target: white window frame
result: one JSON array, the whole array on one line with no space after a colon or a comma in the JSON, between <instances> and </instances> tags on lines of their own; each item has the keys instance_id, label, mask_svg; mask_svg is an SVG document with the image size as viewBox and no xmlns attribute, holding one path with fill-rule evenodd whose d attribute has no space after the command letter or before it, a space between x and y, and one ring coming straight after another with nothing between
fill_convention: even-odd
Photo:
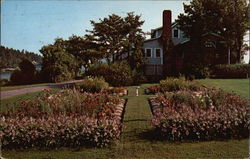
<instances>
[{"instance_id":1,"label":"white window frame","mask_svg":"<svg viewBox=\"0 0 250 159\"><path fill-rule=\"evenodd\" d=\"M154 58L162 58L162 49L160 48L154 48ZM156 50L159 49L160 51L160 57L157 57L156 54Z\"/></svg>"},{"instance_id":2,"label":"white window frame","mask_svg":"<svg viewBox=\"0 0 250 159\"><path fill-rule=\"evenodd\" d=\"M175 28L173 30L173 38L178 38L180 37L180 33L179 29ZM175 30L179 31L178 32L178 36L176 37L174 35Z\"/></svg>"},{"instance_id":3,"label":"white window frame","mask_svg":"<svg viewBox=\"0 0 250 159\"><path fill-rule=\"evenodd\" d=\"M161 48L154 48L154 58L160 59L161 60L161 64L163 64L163 49ZM160 49L160 57L156 57L156 49Z\"/></svg>"},{"instance_id":4,"label":"white window frame","mask_svg":"<svg viewBox=\"0 0 250 159\"><path fill-rule=\"evenodd\" d=\"M145 48L144 53L145 51L145 57L147 58L153 58L153 51L152 50L154 49L150 48ZM149 57L147 55L147 49L150 49L151 51L151 56Z\"/></svg>"}]
</instances>

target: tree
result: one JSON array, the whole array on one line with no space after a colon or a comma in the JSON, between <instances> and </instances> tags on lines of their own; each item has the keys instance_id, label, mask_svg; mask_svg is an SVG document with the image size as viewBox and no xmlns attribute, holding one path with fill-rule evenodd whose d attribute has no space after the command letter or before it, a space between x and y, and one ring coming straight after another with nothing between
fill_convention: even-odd
<instances>
[{"instance_id":1,"label":"tree","mask_svg":"<svg viewBox=\"0 0 250 159\"><path fill-rule=\"evenodd\" d=\"M10 78L10 80L12 83L13 84L28 84L35 83L36 81L35 72L36 74L35 66L27 59L23 59L19 64L19 70L15 70L12 74Z\"/></svg>"},{"instance_id":2,"label":"tree","mask_svg":"<svg viewBox=\"0 0 250 159\"><path fill-rule=\"evenodd\" d=\"M134 43L136 44L136 46L133 50L133 54L132 55L130 59L129 57L129 63L131 67L132 68L133 68L138 72L142 72L144 71L144 67L146 63L146 60L144 56L143 45L142 41L140 40L139 39L138 43Z\"/></svg>"},{"instance_id":3,"label":"tree","mask_svg":"<svg viewBox=\"0 0 250 159\"><path fill-rule=\"evenodd\" d=\"M30 52L22 50L22 51L10 48L4 47L5 46L0 46L0 50L1 54L0 53L1 68L14 68L18 67L19 64L24 58L27 59L32 62L36 62L37 64L41 64L42 62L42 57L39 55L32 52Z\"/></svg>"},{"instance_id":4,"label":"tree","mask_svg":"<svg viewBox=\"0 0 250 159\"><path fill-rule=\"evenodd\" d=\"M68 53L65 48L63 39L56 39L55 43L45 46L44 45L40 51L43 55L43 62L42 66L41 75L44 81L55 82L59 82L72 79L75 77L75 71L77 68L77 62L74 56L73 55Z\"/></svg>"},{"instance_id":5,"label":"tree","mask_svg":"<svg viewBox=\"0 0 250 159\"><path fill-rule=\"evenodd\" d=\"M96 63L99 59L104 58L104 57L100 51L99 50L99 46L92 42L87 40L83 37L72 35L74 36L69 37L69 39L64 41L65 49L68 53L73 54L76 59L78 67L78 70L75 71L78 71L83 65L85 69L89 68L91 64Z\"/></svg>"},{"instance_id":6,"label":"tree","mask_svg":"<svg viewBox=\"0 0 250 159\"><path fill-rule=\"evenodd\" d=\"M202 34L211 32L216 33L222 36L227 40L227 44L231 49L232 54L235 62L240 62L242 55L243 37L249 25L249 7L247 5L245 0L192 0L189 5L184 4L184 10L185 14L179 14L177 22L180 26L180 29L183 30L187 37L190 37L191 41L199 41Z\"/></svg>"},{"instance_id":7,"label":"tree","mask_svg":"<svg viewBox=\"0 0 250 159\"><path fill-rule=\"evenodd\" d=\"M130 53L132 47L136 48L134 47L135 43L138 39L142 39L143 35L144 35L140 27L144 22L140 20L140 16L136 15L132 13L127 13L127 16L123 18L115 14L109 15L108 18L100 19L100 21L99 22L91 21L91 25L93 26L93 30L86 30L91 34L89 34L85 36L87 40L92 42L98 46L100 53L101 51L106 59L107 59L108 63L117 60L117 57L125 53Z\"/></svg>"}]
</instances>

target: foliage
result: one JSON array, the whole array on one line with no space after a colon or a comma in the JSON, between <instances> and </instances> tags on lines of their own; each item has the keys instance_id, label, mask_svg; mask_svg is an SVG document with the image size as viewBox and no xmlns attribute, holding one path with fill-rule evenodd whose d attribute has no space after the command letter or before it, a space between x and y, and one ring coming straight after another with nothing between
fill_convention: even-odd
<instances>
[{"instance_id":1,"label":"foliage","mask_svg":"<svg viewBox=\"0 0 250 159\"><path fill-rule=\"evenodd\" d=\"M210 75L210 69L203 64L201 63L193 63L191 64L186 64L185 68L184 69L183 74L185 74L185 76L191 80L195 79L199 79L208 78Z\"/></svg>"},{"instance_id":2,"label":"foliage","mask_svg":"<svg viewBox=\"0 0 250 159\"><path fill-rule=\"evenodd\" d=\"M109 84L102 78L94 77L96 78L85 78L83 82L77 83L77 88L79 88L81 92L86 92L97 93L103 91L103 90L108 88Z\"/></svg>"},{"instance_id":3,"label":"foliage","mask_svg":"<svg viewBox=\"0 0 250 159\"><path fill-rule=\"evenodd\" d=\"M122 96L127 95L128 92L127 91L125 88L126 87L108 87L110 88L106 88L103 92L109 94L117 95Z\"/></svg>"},{"instance_id":4,"label":"foliage","mask_svg":"<svg viewBox=\"0 0 250 159\"><path fill-rule=\"evenodd\" d=\"M22 51L2 46L0 46L0 50L1 54L0 53L1 68L14 68L18 67L19 64L24 58L29 60L30 61L35 62L37 64L41 64L42 62L42 57L39 55L32 52L30 52L22 50Z\"/></svg>"},{"instance_id":5,"label":"foliage","mask_svg":"<svg viewBox=\"0 0 250 159\"><path fill-rule=\"evenodd\" d=\"M205 91L196 92L186 91L181 91L174 93L168 93L163 96L152 99L151 103L157 103L161 105L161 110L156 113L152 121L154 125L163 137L169 140L182 140L186 139L197 140L211 140L215 139L236 138L248 137L249 133L248 126L249 126L247 113L250 105L250 102L239 97L231 94L226 93L221 90L209 90Z\"/></svg>"},{"instance_id":6,"label":"foliage","mask_svg":"<svg viewBox=\"0 0 250 159\"><path fill-rule=\"evenodd\" d=\"M122 101L119 98L105 94L100 93L96 94L86 93L81 93L75 90L67 90L67 89L62 92L56 93L51 93L51 91L44 92L44 94L40 95L37 99L25 100L22 101L19 106L14 109L9 109L2 113L6 116L16 116L14 115L23 116L31 116L37 118L48 115L56 115L65 114L69 115L73 114L78 115L86 115L98 117L109 117L113 117L112 111L114 112L116 105ZM103 110L104 107L107 110Z\"/></svg>"},{"instance_id":7,"label":"foliage","mask_svg":"<svg viewBox=\"0 0 250 159\"><path fill-rule=\"evenodd\" d=\"M59 39L61 40L56 42L61 45L62 45L63 49L64 47L66 51L67 52L71 54L76 58L77 63L77 67L76 74L83 65L85 69L87 69L89 68L91 64L95 63L100 59L104 57L104 56L100 50L99 46L94 43L83 37L72 35L74 36L69 37L68 40Z\"/></svg>"},{"instance_id":8,"label":"foliage","mask_svg":"<svg viewBox=\"0 0 250 159\"><path fill-rule=\"evenodd\" d=\"M52 93L48 90L36 99L25 100L17 107L13 109L9 109L6 111L1 113L0 124L0 134L3 148L24 148L37 146L38 147L47 147L45 148L54 147L67 146L74 147L89 144L95 146L105 146L113 140L119 137L121 129L121 122L116 118L115 113L117 106L124 103L124 101L114 96L110 96L106 94L97 94L81 93L75 90L67 90L57 93Z\"/></svg>"},{"instance_id":9,"label":"foliage","mask_svg":"<svg viewBox=\"0 0 250 159\"><path fill-rule=\"evenodd\" d=\"M159 85L152 86L150 87L146 90L148 94L162 93L169 92L173 92L181 90L187 90L196 91L201 89L201 87L198 83L191 81L186 81L185 78L172 78L170 77L164 80L161 80Z\"/></svg>"},{"instance_id":10,"label":"foliage","mask_svg":"<svg viewBox=\"0 0 250 159\"><path fill-rule=\"evenodd\" d=\"M57 39L53 45L51 45L43 46L41 50L40 51L43 55L43 61L41 73L41 77L43 81L50 82L60 82L73 79L76 75L74 70L77 70L77 61L75 57L71 54L67 53L62 46L60 40L62 39Z\"/></svg>"},{"instance_id":11,"label":"foliage","mask_svg":"<svg viewBox=\"0 0 250 159\"><path fill-rule=\"evenodd\" d=\"M235 64L231 65L217 65L213 68L212 73L212 77L215 78L247 78L247 76L250 76L250 64Z\"/></svg>"},{"instance_id":12,"label":"foliage","mask_svg":"<svg viewBox=\"0 0 250 159\"><path fill-rule=\"evenodd\" d=\"M43 118L38 119L30 117L25 117L21 118L17 117L7 118L1 117L0 120L1 134L0 134L3 144L3 148L24 148L33 147L52 148L65 146L69 147L73 147L85 145L96 146L105 146L110 143L113 139L117 139L120 135L120 131L119 126L116 121L112 120L104 120L106 119L98 120L90 117L84 116L67 116L62 114L58 116L50 116Z\"/></svg>"},{"instance_id":13,"label":"foliage","mask_svg":"<svg viewBox=\"0 0 250 159\"><path fill-rule=\"evenodd\" d=\"M145 67L146 61L144 54L143 47L143 40L142 38L138 38L137 41L134 41L135 45L133 49L130 51L133 51L133 53L129 59L129 63L131 67L132 68L133 68L138 72L143 72Z\"/></svg>"},{"instance_id":14,"label":"foliage","mask_svg":"<svg viewBox=\"0 0 250 159\"><path fill-rule=\"evenodd\" d=\"M191 41L195 40L198 41L201 36L206 33L215 33L220 35L224 37L226 41L228 46L230 47L232 52L231 56L234 62L240 62L242 55L243 37L249 25L249 10L250 5L247 6L247 4L245 0L201 0L193 0L188 4L184 4L184 10L185 14L179 14L177 22L180 26L180 29L183 30L186 36L191 38Z\"/></svg>"},{"instance_id":15,"label":"foliage","mask_svg":"<svg viewBox=\"0 0 250 159\"><path fill-rule=\"evenodd\" d=\"M118 59L124 54L132 51L133 47L136 48L138 43L138 41L142 41L143 39L143 33L141 28L140 28L144 22L140 20L140 16L136 15L133 14L135 13L127 13L127 16L123 18L118 15L114 14L110 15L106 18L100 19L100 21L99 22L91 21L91 25L93 26L93 29L87 31L91 34L86 35L87 40L92 42L98 46L99 46L100 50L109 63ZM127 55L129 59L129 57L131 55Z\"/></svg>"},{"instance_id":16,"label":"foliage","mask_svg":"<svg viewBox=\"0 0 250 159\"><path fill-rule=\"evenodd\" d=\"M121 61L123 62L115 62L109 65L105 63L91 67L86 73L88 75L95 77L103 77L107 83L108 82L110 85L115 86L125 86L129 85L133 83L133 73L130 67L127 62Z\"/></svg>"},{"instance_id":17,"label":"foliage","mask_svg":"<svg viewBox=\"0 0 250 159\"><path fill-rule=\"evenodd\" d=\"M17 85L24 84L28 84L35 83L37 81L36 78L36 73L35 66L27 59L23 59L19 64L19 66L20 70L16 70L11 74L10 81L11 83Z\"/></svg>"},{"instance_id":18,"label":"foliage","mask_svg":"<svg viewBox=\"0 0 250 159\"><path fill-rule=\"evenodd\" d=\"M0 86L4 86L8 84L10 82L6 79L0 79Z\"/></svg>"}]
</instances>

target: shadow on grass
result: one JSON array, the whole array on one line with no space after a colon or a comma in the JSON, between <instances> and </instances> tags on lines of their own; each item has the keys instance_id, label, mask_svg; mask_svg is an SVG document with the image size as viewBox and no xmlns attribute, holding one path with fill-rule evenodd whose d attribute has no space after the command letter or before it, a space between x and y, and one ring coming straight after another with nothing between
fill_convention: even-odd
<instances>
[{"instance_id":1,"label":"shadow on grass","mask_svg":"<svg viewBox=\"0 0 250 159\"><path fill-rule=\"evenodd\" d=\"M151 129L145 132L141 132L143 133L138 134L138 138L140 138L142 140L147 140L152 142L156 141L160 141L165 142L177 144L186 143L193 143L202 142L219 141L219 142L224 141L237 140L241 140L249 138L249 135L247 136L235 138L226 137L222 137L207 139L198 139L194 138L178 140L170 140L160 134L159 130L155 129Z\"/></svg>"},{"instance_id":2,"label":"shadow on grass","mask_svg":"<svg viewBox=\"0 0 250 159\"><path fill-rule=\"evenodd\" d=\"M131 120L124 120L125 123L131 122L142 121L148 121L148 119L133 119Z\"/></svg>"},{"instance_id":3,"label":"shadow on grass","mask_svg":"<svg viewBox=\"0 0 250 159\"><path fill-rule=\"evenodd\" d=\"M138 138L145 140L154 141L168 141L164 138L163 138L159 132L160 131L158 131L155 129L151 129L145 132L141 132L143 133L138 134Z\"/></svg>"}]
</instances>

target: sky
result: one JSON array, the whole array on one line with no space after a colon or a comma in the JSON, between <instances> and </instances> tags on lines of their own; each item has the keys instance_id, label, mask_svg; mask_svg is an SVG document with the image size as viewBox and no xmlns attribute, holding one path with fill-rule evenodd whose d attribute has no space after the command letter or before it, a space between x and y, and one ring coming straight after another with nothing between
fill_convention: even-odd
<instances>
[{"instance_id":1,"label":"sky","mask_svg":"<svg viewBox=\"0 0 250 159\"><path fill-rule=\"evenodd\" d=\"M65 39L72 35L84 36L86 34L86 30L93 29L90 24L90 20L98 21L100 18L102 19L113 13L117 14L123 17L129 12L133 12L136 14L141 15L141 19L145 21L142 27L143 31L147 32L155 28L162 26L162 11L168 9L172 10L172 22L176 19L179 14L184 12L183 9L183 3L189 3L189 0L155 1L117 1L113 0L109 1L73 0L46 0L42 1L36 0L3 0L1 3L1 45L12 48L22 50L22 49L33 52L38 53L42 46L53 43L55 38L61 37Z\"/></svg>"}]
</instances>

